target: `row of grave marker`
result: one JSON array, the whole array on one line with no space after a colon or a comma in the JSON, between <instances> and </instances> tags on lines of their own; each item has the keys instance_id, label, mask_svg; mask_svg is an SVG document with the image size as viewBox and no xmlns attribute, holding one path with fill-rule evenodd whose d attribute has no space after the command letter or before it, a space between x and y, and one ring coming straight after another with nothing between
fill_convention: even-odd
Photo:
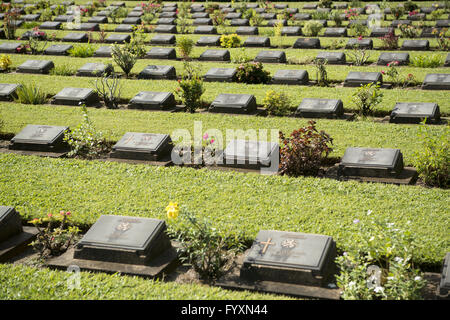
<instances>
[{"instance_id":1,"label":"row of grave marker","mask_svg":"<svg viewBox=\"0 0 450 320\"><path fill-rule=\"evenodd\" d=\"M338 167L338 177L358 177L396 179L404 173L404 166L402 153L399 149L348 147ZM169 135L165 134L149 133L127 132L112 148L108 158L156 162L172 162L178 165L184 165L192 163L178 163L179 158L174 158L180 151L179 146L175 147ZM217 156L211 164L223 167L249 169L267 169L277 165L279 161L279 145L275 142L258 141L235 139L230 141L224 150L216 150ZM9 150L15 150L65 154L70 148L64 140L65 135L69 128L62 126L38 125L28 125L12 138L8 146ZM275 167L272 174L277 173L279 167Z\"/></svg>"},{"instance_id":2,"label":"row of grave marker","mask_svg":"<svg viewBox=\"0 0 450 320\"><path fill-rule=\"evenodd\" d=\"M246 251L242 263L237 263L238 271L236 275L222 277L217 284L221 286L259 290L278 293L329 299L339 299L339 290L328 290L335 281L335 276L338 271L335 264L336 252L336 244L332 237L326 235L272 230L260 230L250 249ZM84 270L114 272L152 277L171 272L177 265L177 253L174 244L166 234L166 224L164 220L129 216L111 215L102 215L90 228L76 245L61 256L49 259L46 263L47 266L66 269L71 265L75 265ZM14 207L0 206L0 248L19 246L30 241L37 232L23 229L20 215ZM444 259L440 282L435 295L443 298L448 297L450 286L450 253L447 253Z\"/></svg>"},{"instance_id":3,"label":"row of grave marker","mask_svg":"<svg viewBox=\"0 0 450 320\"><path fill-rule=\"evenodd\" d=\"M426 117L428 123L440 123L440 111L439 106L435 103L402 102L396 104L390 115L390 122L395 123L418 123ZM326 99L304 98L296 110L295 115L299 117L320 118L342 118L344 111L343 102L339 99ZM257 111L257 105L255 96L248 94L219 94L210 105L208 111L222 113L251 114ZM176 106L175 96L170 92L141 91L130 100L128 107L134 109L142 109L164 111L171 111L175 110ZM99 100L98 96L93 89L83 88L75 88L69 87L62 90L53 97L52 103L60 105L70 105L77 106L81 104L91 105L97 103ZM4 83L0 85L0 99L5 100L11 99L20 84L6 84ZM170 71L171 66L160 66L161 68L153 68L156 66L149 66L143 72L147 76L156 69L156 73L165 71ZM87 72L88 67L81 72ZM352 79L356 78L356 75L350 78Z\"/></svg>"}]
</instances>

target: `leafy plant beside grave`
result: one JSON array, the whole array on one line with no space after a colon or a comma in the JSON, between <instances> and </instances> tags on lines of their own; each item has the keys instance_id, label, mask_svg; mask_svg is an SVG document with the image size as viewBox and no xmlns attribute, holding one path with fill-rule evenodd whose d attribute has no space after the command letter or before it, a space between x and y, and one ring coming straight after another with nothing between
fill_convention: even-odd
<instances>
[{"instance_id":1,"label":"leafy plant beside grave","mask_svg":"<svg viewBox=\"0 0 450 320\"><path fill-rule=\"evenodd\" d=\"M178 251L180 259L183 263L191 265L195 271L199 274L200 278L212 282L228 270L232 265L232 260L236 254L242 250L243 246L238 237L232 236L226 237L220 234L219 230L213 227L208 219L205 218L201 219L183 207L181 209L176 202L170 202L166 209L168 220L168 234L182 245Z\"/></svg>"},{"instance_id":2,"label":"leafy plant beside grave","mask_svg":"<svg viewBox=\"0 0 450 320\"><path fill-rule=\"evenodd\" d=\"M17 97L15 99L16 103L29 104L37 105L40 104L45 104L47 101L47 93L38 86L31 83L27 84L28 83L23 83L17 88L16 93Z\"/></svg>"},{"instance_id":3,"label":"leafy plant beside grave","mask_svg":"<svg viewBox=\"0 0 450 320\"><path fill-rule=\"evenodd\" d=\"M409 300L421 299L421 291L426 282L418 269L414 267L413 262L418 245L410 231L401 229L388 220L374 217L369 209L367 216L355 219L350 227L353 232L353 240L342 256L335 258L341 273L336 277L338 287L342 289L342 298L350 300Z\"/></svg>"},{"instance_id":4,"label":"leafy plant beside grave","mask_svg":"<svg viewBox=\"0 0 450 320\"><path fill-rule=\"evenodd\" d=\"M190 59L190 55L194 46L194 42L191 38L187 37L181 37L177 39L176 45L180 55L181 56L183 60L188 60Z\"/></svg>"},{"instance_id":5,"label":"leafy plant beside grave","mask_svg":"<svg viewBox=\"0 0 450 320\"><path fill-rule=\"evenodd\" d=\"M382 48L387 49L393 50L394 49L398 49L399 46L398 41L399 37L394 34L396 33L392 32L390 32L384 36L379 38L382 42L383 43Z\"/></svg>"},{"instance_id":6,"label":"leafy plant beside grave","mask_svg":"<svg viewBox=\"0 0 450 320\"><path fill-rule=\"evenodd\" d=\"M97 131L88 115L87 109L85 105L81 106L83 121L72 130L68 129L65 133L64 140L71 148L71 150L68 154L69 157L75 157L87 159L93 159L98 158L109 150L106 141L106 140L102 132Z\"/></svg>"},{"instance_id":7,"label":"leafy plant beside grave","mask_svg":"<svg viewBox=\"0 0 450 320\"><path fill-rule=\"evenodd\" d=\"M316 74L317 84L322 87L326 87L329 86L328 75L326 68L326 64L328 63L328 59L314 59L314 65L316 69Z\"/></svg>"},{"instance_id":8,"label":"leafy plant beside grave","mask_svg":"<svg viewBox=\"0 0 450 320\"><path fill-rule=\"evenodd\" d=\"M19 13L16 11L8 11L4 13L3 24L3 28L5 35L6 39L11 40L16 38L15 35L17 29L16 24L16 23L19 18Z\"/></svg>"},{"instance_id":9,"label":"leafy plant beside grave","mask_svg":"<svg viewBox=\"0 0 450 320\"><path fill-rule=\"evenodd\" d=\"M381 73L387 77L389 82L391 82L393 86L401 86L405 88L413 84L415 84L416 80L413 74L410 73L405 76L402 76L398 70L399 62L397 61L392 61L387 64L388 69L387 70L387 71L382 70Z\"/></svg>"},{"instance_id":10,"label":"leafy plant beside grave","mask_svg":"<svg viewBox=\"0 0 450 320\"><path fill-rule=\"evenodd\" d=\"M410 65L415 67L426 68L435 68L440 66L443 65L443 60L441 56L437 54L426 54L422 55L418 55L410 59Z\"/></svg>"},{"instance_id":11,"label":"leafy plant beside grave","mask_svg":"<svg viewBox=\"0 0 450 320\"><path fill-rule=\"evenodd\" d=\"M74 45L68 52L71 57L82 57L80 58L92 57L95 51L95 48L89 43L85 44Z\"/></svg>"},{"instance_id":12,"label":"leafy plant beside grave","mask_svg":"<svg viewBox=\"0 0 450 320\"><path fill-rule=\"evenodd\" d=\"M121 90L122 86L120 78L116 73L111 72L97 78L94 82L95 89L100 98L105 104L107 108L114 109L119 107ZM108 70L113 70L112 64L107 67Z\"/></svg>"},{"instance_id":13,"label":"leafy plant beside grave","mask_svg":"<svg viewBox=\"0 0 450 320\"><path fill-rule=\"evenodd\" d=\"M417 170L421 179L422 179L426 185L444 188L450 187L450 135L450 126L447 124L443 132L434 131L428 126L422 123L418 136L418 140L421 145L420 149L414 153L414 166Z\"/></svg>"},{"instance_id":14,"label":"leafy plant beside grave","mask_svg":"<svg viewBox=\"0 0 450 320\"><path fill-rule=\"evenodd\" d=\"M178 80L179 87L175 89L175 94L180 98L185 107L186 111L193 113L198 109L202 107L201 97L205 91L205 90L201 76L195 71L195 67L185 60L184 65L184 73L182 79Z\"/></svg>"},{"instance_id":15,"label":"leafy plant beside grave","mask_svg":"<svg viewBox=\"0 0 450 320\"><path fill-rule=\"evenodd\" d=\"M266 95L263 101L263 106L267 111L269 115L282 116L288 115L291 111L291 106L289 97L283 92L279 92L272 90L266 91Z\"/></svg>"},{"instance_id":16,"label":"leafy plant beside grave","mask_svg":"<svg viewBox=\"0 0 450 320\"><path fill-rule=\"evenodd\" d=\"M446 36L447 28L444 28L440 30L436 29L438 28L433 28L432 33L435 37L437 41L439 50L442 51L448 51L450 48L450 40Z\"/></svg>"},{"instance_id":17,"label":"leafy plant beside grave","mask_svg":"<svg viewBox=\"0 0 450 320\"><path fill-rule=\"evenodd\" d=\"M232 34L228 35L225 34L221 36L220 41L221 46L227 48L234 48L241 47L242 43L242 41L241 37L236 34Z\"/></svg>"},{"instance_id":18,"label":"leafy plant beside grave","mask_svg":"<svg viewBox=\"0 0 450 320\"><path fill-rule=\"evenodd\" d=\"M2 54L0 57L0 71L9 71L10 67L12 63L11 59L9 55Z\"/></svg>"},{"instance_id":19,"label":"leafy plant beside grave","mask_svg":"<svg viewBox=\"0 0 450 320\"><path fill-rule=\"evenodd\" d=\"M132 69L137 61L137 57L135 53L131 52L128 47L122 47L116 44L115 44L112 49L112 56L114 61L122 70L125 74L127 78L128 78Z\"/></svg>"},{"instance_id":20,"label":"leafy plant beside grave","mask_svg":"<svg viewBox=\"0 0 450 320\"><path fill-rule=\"evenodd\" d=\"M369 34L369 28L366 26L360 23L355 23L351 25L350 29L355 36L361 37L368 36Z\"/></svg>"},{"instance_id":21,"label":"leafy plant beside grave","mask_svg":"<svg viewBox=\"0 0 450 320\"><path fill-rule=\"evenodd\" d=\"M352 100L355 105L357 110L357 114L363 117L366 117L372 115L376 106L381 103L383 97L383 93L381 92L379 83L368 83L357 88L352 97Z\"/></svg>"},{"instance_id":22,"label":"leafy plant beside grave","mask_svg":"<svg viewBox=\"0 0 450 320\"><path fill-rule=\"evenodd\" d=\"M78 240L78 235L80 231L77 226L72 225L71 219L71 212L62 211L58 214L53 214L49 213L46 218L37 218L28 222L32 224L38 229L37 239L30 244L38 253L41 260L45 259L51 256L57 256L63 253L73 244Z\"/></svg>"},{"instance_id":23,"label":"leafy plant beside grave","mask_svg":"<svg viewBox=\"0 0 450 320\"><path fill-rule=\"evenodd\" d=\"M322 29L323 29L323 25L319 22L315 21L307 21L302 29L304 35L305 34L307 36L317 36Z\"/></svg>"},{"instance_id":24,"label":"leafy plant beside grave","mask_svg":"<svg viewBox=\"0 0 450 320\"><path fill-rule=\"evenodd\" d=\"M398 27L401 33L401 37L404 38L415 38L419 37L420 31L419 27L412 25L400 24Z\"/></svg>"},{"instance_id":25,"label":"leafy plant beside grave","mask_svg":"<svg viewBox=\"0 0 450 320\"><path fill-rule=\"evenodd\" d=\"M264 69L264 65L260 62L247 62L242 64L237 67L235 77L235 81L239 83L255 84L259 84L263 83L264 84L268 83L271 79L270 72Z\"/></svg>"},{"instance_id":26,"label":"leafy plant beside grave","mask_svg":"<svg viewBox=\"0 0 450 320\"><path fill-rule=\"evenodd\" d=\"M294 130L288 138L280 131L280 161L279 170L280 174L285 174L291 176L297 176L301 175L310 176L315 176L319 174L320 167L323 162L333 150L331 147L333 140L329 135L323 131L318 131L316 127L316 121L310 120L307 126Z\"/></svg>"},{"instance_id":27,"label":"leafy plant beside grave","mask_svg":"<svg viewBox=\"0 0 450 320\"><path fill-rule=\"evenodd\" d=\"M346 54L350 59L350 60L354 65L359 66L365 65L368 61L370 57L370 51L365 48L361 48L357 45L354 45L352 49L347 51L346 50ZM363 38L361 37L360 36L359 40Z\"/></svg>"}]
</instances>

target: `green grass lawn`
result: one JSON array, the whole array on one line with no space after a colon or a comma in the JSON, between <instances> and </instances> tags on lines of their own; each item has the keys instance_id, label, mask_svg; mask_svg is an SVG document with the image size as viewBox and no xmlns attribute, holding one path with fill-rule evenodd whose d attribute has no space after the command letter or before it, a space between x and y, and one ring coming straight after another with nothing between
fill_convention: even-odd
<instances>
[{"instance_id":1,"label":"green grass lawn","mask_svg":"<svg viewBox=\"0 0 450 320\"><path fill-rule=\"evenodd\" d=\"M324 234L332 236L336 241L339 249L344 250L352 241L352 233L349 228L355 218L362 220L370 219L365 212L372 210L372 215L387 219L400 228L407 228L416 238L420 246L416 259L418 263L435 265L440 264L445 253L449 250L448 215L449 190L431 189L418 186L401 186L352 182L340 182L329 179L277 176L267 176L210 170L204 169L200 170L176 167L165 168L161 167L68 159L53 159L7 154L0 154L0 204L15 206L25 220L64 210L71 211L75 222L85 225L93 224L100 216L106 214L160 218L165 219L165 208L170 201L176 201L202 217L208 217L214 226L223 234L238 234L244 239L251 241L261 229Z\"/></svg>"},{"instance_id":2,"label":"green grass lawn","mask_svg":"<svg viewBox=\"0 0 450 320\"><path fill-rule=\"evenodd\" d=\"M115 274L111 275L99 273L80 272L80 288L68 289L68 284L72 283L73 273L22 266L15 266L8 264L0 264L0 300L7 300L254 300L293 299L285 296L255 293L247 291L233 291L197 284L180 284L173 282L165 282L158 280L148 280L141 278Z\"/></svg>"},{"instance_id":3,"label":"green grass lawn","mask_svg":"<svg viewBox=\"0 0 450 320\"><path fill-rule=\"evenodd\" d=\"M306 125L308 120L303 118L246 116L205 113L179 113L157 112L134 110L116 110L89 108L89 115L97 129L103 132L108 140L118 141L126 131L173 134L176 129L187 129L193 137L194 133L194 121L201 121L203 133L209 130L216 129L222 131L224 144L231 137L226 135L227 130L241 130L245 131L253 129L258 135L258 139L264 139L259 133L263 128L269 132L266 139L271 140L270 130L275 129L288 133ZM317 128L330 134L334 141L334 151L330 156L341 157L347 147L355 146L368 147L397 148L402 150L406 164L411 165L414 152L420 151L420 145L412 142L417 139L419 125L412 125L381 123L376 123L372 121L362 121L352 122L340 120L317 119ZM64 125L74 128L82 121L81 112L79 107L40 105L36 106L11 103L0 103L0 114L5 123L3 131L9 133L18 133L28 124ZM430 126L435 133L445 129L440 125Z\"/></svg>"}]
</instances>

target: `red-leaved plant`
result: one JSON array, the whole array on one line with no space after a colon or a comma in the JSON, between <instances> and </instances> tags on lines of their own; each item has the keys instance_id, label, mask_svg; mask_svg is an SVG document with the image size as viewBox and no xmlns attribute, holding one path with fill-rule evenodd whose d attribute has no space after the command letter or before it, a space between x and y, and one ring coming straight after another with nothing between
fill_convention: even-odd
<instances>
[{"instance_id":1,"label":"red-leaved plant","mask_svg":"<svg viewBox=\"0 0 450 320\"><path fill-rule=\"evenodd\" d=\"M319 172L320 167L323 161L332 151L331 145L333 140L328 134L323 131L318 131L315 126L316 122L310 119L307 126L293 131L288 138L281 131L280 134L281 145L280 152L280 165L279 170L280 174L286 174L292 176L297 176L301 175L310 176L316 176Z\"/></svg>"}]
</instances>

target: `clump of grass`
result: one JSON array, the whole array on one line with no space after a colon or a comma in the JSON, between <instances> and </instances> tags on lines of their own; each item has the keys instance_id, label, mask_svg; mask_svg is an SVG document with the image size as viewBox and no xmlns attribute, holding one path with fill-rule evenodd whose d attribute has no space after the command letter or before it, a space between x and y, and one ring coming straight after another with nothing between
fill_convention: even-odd
<instances>
[{"instance_id":1,"label":"clump of grass","mask_svg":"<svg viewBox=\"0 0 450 320\"><path fill-rule=\"evenodd\" d=\"M47 93L43 91L40 87L36 86L33 84L28 84L22 83L16 91L17 98L15 98L15 101L19 103L26 104L31 104L35 105L40 104L45 104L47 101Z\"/></svg>"},{"instance_id":2,"label":"clump of grass","mask_svg":"<svg viewBox=\"0 0 450 320\"><path fill-rule=\"evenodd\" d=\"M70 56L75 57L79 57L83 58L88 57L92 57L95 51L95 48L89 43L85 45L76 45L71 49L68 51Z\"/></svg>"},{"instance_id":3,"label":"clump of grass","mask_svg":"<svg viewBox=\"0 0 450 320\"><path fill-rule=\"evenodd\" d=\"M50 70L50 74L52 75L61 76L70 76L75 74L76 72L76 70L69 65L65 64L61 64L54 67L54 68Z\"/></svg>"}]
</instances>

